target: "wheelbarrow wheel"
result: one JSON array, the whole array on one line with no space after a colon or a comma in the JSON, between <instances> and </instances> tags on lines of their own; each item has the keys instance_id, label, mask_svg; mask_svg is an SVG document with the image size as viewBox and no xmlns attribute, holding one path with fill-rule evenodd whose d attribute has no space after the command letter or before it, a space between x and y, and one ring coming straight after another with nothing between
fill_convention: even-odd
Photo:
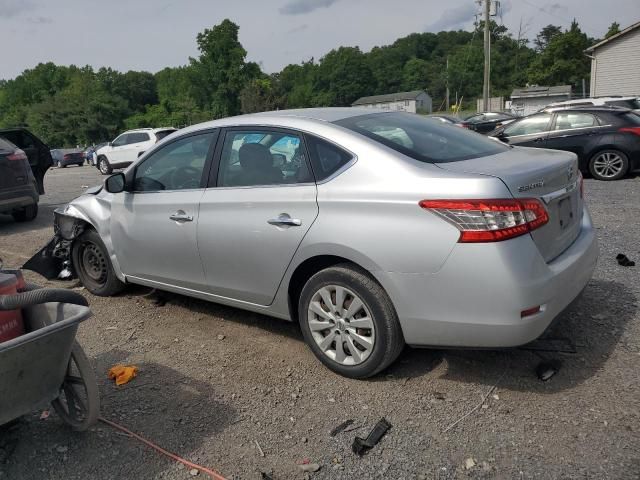
<instances>
[{"instance_id":1,"label":"wheelbarrow wheel","mask_svg":"<svg viewBox=\"0 0 640 480\"><path fill-rule=\"evenodd\" d=\"M52 401L52 406L60 417L75 430L81 431L86 430L98 420L100 399L95 374L85 353L78 343L74 342L65 378L60 390L60 396Z\"/></svg>"}]
</instances>

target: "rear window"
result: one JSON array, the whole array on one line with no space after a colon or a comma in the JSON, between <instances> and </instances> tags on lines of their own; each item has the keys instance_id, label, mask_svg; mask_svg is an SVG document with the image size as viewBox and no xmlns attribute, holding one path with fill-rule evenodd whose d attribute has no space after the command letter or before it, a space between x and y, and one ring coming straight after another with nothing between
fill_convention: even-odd
<instances>
[{"instance_id":1,"label":"rear window","mask_svg":"<svg viewBox=\"0 0 640 480\"><path fill-rule=\"evenodd\" d=\"M339 125L361 134L399 152L417 160L430 163L444 163L464 160L497 154L509 150L508 146L461 128L452 128L447 125L431 121L424 117L415 114L403 113L383 113L353 117L334 122Z\"/></svg>"},{"instance_id":2,"label":"rear window","mask_svg":"<svg viewBox=\"0 0 640 480\"><path fill-rule=\"evenodd\" d=\"M603 102L607 105L627 108L634 109L640 109L640 100L636 99L627 99L623 100L612 100Z\"/></svg>"},{"instance_id":3,"label":"rear window","mask_svg":"<svg viewBox=\"0 0 640 480\"><path fill-rule=\"evenodd\" d=\"M175 129L171 129L169 130L165 130L159 131L155 133L157 141L159 141L176 131Z\"/></svg>"},{"instance_id":4,"label":"rear window","mask_svg":"<svg viewBox=\"0 0 640 480\"><path fill-rule=\"evenodd\" d=\"M14 151L16 147L11 143L1 138L0 139L0 150L5 151Z\"/></svg>"},{"instance_id":5,"label":"rear window","mask_svg":"<svg viewBox=\"0 0 640 480\"><path fill-rule=\"evenodd\" d=\"M620 117L624 119L625 123L628 123L634 125L640 125L640 115L630 112L622 115Z\"/></svg>"}]
</instances>

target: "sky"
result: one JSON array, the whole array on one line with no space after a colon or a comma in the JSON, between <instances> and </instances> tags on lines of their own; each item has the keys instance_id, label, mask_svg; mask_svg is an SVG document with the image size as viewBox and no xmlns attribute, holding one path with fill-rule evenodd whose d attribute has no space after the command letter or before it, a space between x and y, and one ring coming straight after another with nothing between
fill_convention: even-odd
<instances>
[{"instance_id":1,"label":"sky","mask_svg":"<svg viewBox=\"0 0 640 480\"><path fill-rule=\"evenodd\" d=\"M334 48L341 46L358 46L365 52L376 46L390 44L396 39L415 32L467 29L472 27L474 17L481 9L476 0L153 0L0 0L0 30L2 34L2 54L0 58L0 79L12 78L41 62L51 61L57 64L100 67L108 66L121 71L134 70L158 71L167 66L188 64L188 57L197 57L196 34L228 18L240 26L239 39L247 51L247 60L258 62L267 73L277 72L286 65L319 58ZM601 38L614 20L623 28L640 20L640 0L502 0L497 21L516 33L521 24L526 37L532 39L547 23L568 27L574 17L584 31L593 38Z\"/></svg>"}]
</instances>

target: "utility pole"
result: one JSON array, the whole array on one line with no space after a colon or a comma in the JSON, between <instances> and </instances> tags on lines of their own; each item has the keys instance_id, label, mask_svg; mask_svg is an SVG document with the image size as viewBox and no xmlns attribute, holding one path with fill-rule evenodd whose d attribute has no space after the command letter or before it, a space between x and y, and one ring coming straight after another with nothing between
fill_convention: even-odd
<instances>
[{"instance_id":1,"label":"utility pole","mask_svg":"<svg viewBox=\"0 0 640 480\"><path fill-rule=\"evenodd\" d=\"M484 73L483 96L483 111L489 111L489 94L490 72L490 14L491 0L484 0Z\"/></svg>"},{"instance_id":2,"label":"utility pole","mask_svg":"<svg viewBox=\"0 0 640 480\"><path fill-rule=\"evenodd\" d=\"M449 58L447 55L446 62L446 108L447 112L449 111L450 107L450 98L449 85Z\"/></svg>"}]
</instances>

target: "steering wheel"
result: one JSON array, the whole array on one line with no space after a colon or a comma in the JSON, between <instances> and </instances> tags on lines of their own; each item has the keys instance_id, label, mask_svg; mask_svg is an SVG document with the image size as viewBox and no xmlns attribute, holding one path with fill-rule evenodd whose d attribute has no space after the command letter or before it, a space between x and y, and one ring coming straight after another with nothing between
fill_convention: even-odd
<instances>
[{"instance_id":1,"label":"steering wheel","mask_svg":"<svg viewBox=\"0 0 640 480\"><path fill-rule=\"evenodd\" d=\"M187 189L198 188L200 187L202 172L197 168L190 166L182 166L173 171L170 176L171 182L173 189Z\"/></svg>"}]
</instances>

